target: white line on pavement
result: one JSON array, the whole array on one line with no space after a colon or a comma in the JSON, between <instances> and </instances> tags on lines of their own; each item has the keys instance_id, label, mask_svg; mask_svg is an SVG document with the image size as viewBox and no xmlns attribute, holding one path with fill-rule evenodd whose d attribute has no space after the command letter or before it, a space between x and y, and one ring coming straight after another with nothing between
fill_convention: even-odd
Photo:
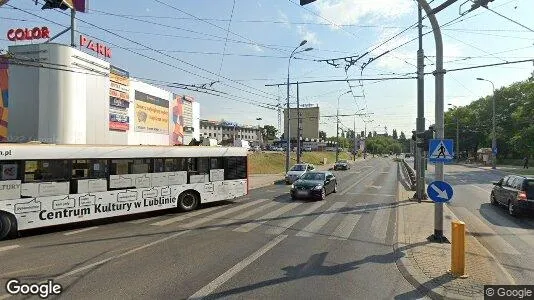
<instances>
[{"instance_id":1,"label":"white line on pavement","mask_svg":"<svg viewBox=\"0 0 534 300\"><path fill-rule=\"evenodd\" d=\"M322 202L317 202L304 211L298 214L299 216L289 218L275 227L271 228L266 231L266 235L267 234L277 235L280 234L301 220L307 215L313 212L320 207L327 203L324 201L320 201Z\"/></svg>"},{"instance_id":2,"label":"white line on pavement","mask_svg":"<svg viewBox=\"0 0 534 300\"><path fill-rule=\"evenodd\" d=\"M295 208L301 204L302 204L302 202L298 203L290 203L280 208L261 217L262 221L256 222L247 223L233 230L233 231L238 232L248 232L256 228L265 223L270 219L275 218Z\"/></svg>"},{"instance_id":3,"label":"white line on pavement","mask_svg":"<svg viewBox=\"0 0 534 300\"><path fill-rule=\"evenodd\" d=\"M340 224L336 229L333 234L330 238L331 239L347 240L354 229L354 228L361 217L361 214L352 213L345 216Z\"/></svg>"},{"instance_id":4,"label":"white line on pavement","mask_svg":"<svg viewBox=\"0 0 534 300\"><path fill-rule=\"evenodd\" d=\"M324 212L316 218L303 229L296 234L296 236L305 237L311 237L315 233L319 231L323 226L327 224L330 219L332 219L337 211L346 205L346 202L336 202Z\"/></svg>"},{"instance_id":5,"label":"white line on pavement","mask_svg":"<svg viewBox=\"0 0 534 300\"><path fill-rule=\"evenodd\" d=\"M92 230L98 228L96 225L95 227L91 227L78 230L75 231L71 231L63 234L66 236L68 236L76 234L81 233Z\"/></svg>"},{"instance_id":6,"label":"white line on pavement","mask_svg":"<svg viewBox=\"0 0 534 300\"><path fill-rule=\"evenodd\" d=\"M240 215L234 216L236 217L229 218L213 225L213 227L209 229L211 230L216 230L222 228L222 227L239 221L247 218L253 215L271 207L276 205L278 203L274 202L269 202L259 207L255 208Z\"/></svg>"},{"instance_id":7,"label":"white line on pavement","mask_svg":"<svg viewBox=\"0 0 534 300\"><path fill-rule=\"evenodd\" d=\"M362 181L376 171L375 170L374 168L373 170L361 178L357 181L352 184L347 188L339 193L341 194L339 195L344 195L350 190L357 185Z\"/></svg>"},{"instance_id":8,"label":"white line on pavement","mask_svg":"<svg viewBox=\"0 0 534 300\"><path fill-rule=\"evenodd\" d=\"M217 206L209 208L203 209L202 209L188 213L179 215L179 216L172 218L164 220L152 224L150 225L159 226L163 226L167 225L187 219L201 214L208 213L215 210L222 208L218 206Z\"/></svg>"},{"instance_id":9,"label":"white line on pavement","mask_svg":"<svg viewBox=\"0 0 534 300\"><path fill-rule=\"evenodd\" d=\"M384 242L386 238L387 230L389 221L390 211L388 207L379 207L375 212L375 214L371 223L371 233L372 231L374 237L378 238L381 242Z\"/></svg>"},{"instance_id":10,"label":"white line on pavement","mask_svg":"<svg viewBox=\"0 0 534 300\"><path fill-rule=\"evenodd\" d=\"M18 248L21 246L18 245L12 245L8 246L0 247L0 252L6 251Z\"/></svg>"},{"instance_id":11,"label":"white line on pavement","mask_svg":"<svg viewBox=\"0 0 534 300\"><path fill-rule=\"evenodd\" d=\"M281 235L276 237L268 243L254 253L235 265L224 273L192 295L187 299L201 299L207 296L238 273L255 261L260 257L278 244L288 236L286 235Z\"/></svg>"},{"instance_id":12,"label":"white line on pavement","mask_svg":"<svg viewBox=\"0 0 534 300\"><path fill-rule=\"evenodd\" d=\"M140 219L127 222L127 223L134 224L140 224L155 220L161 218L161 216L155 216L157 217L152 217L148 218Z\"/></svg>"},{"instance_id":13,"label":"white line on pavement","mask_svg":"<svg viewBox=\"0 0 534 300\"><path fill-rule=\"evenodd\" d=\"M223 217L238 211L242 210L251 206L254 205L268 201L270 199L260 199L262 200L254 201L224 210L215 214L200 218L190 223L184 225L184 227L189 228L193 228L213 220L219 219Z\"/></svg>"}]
</instances>

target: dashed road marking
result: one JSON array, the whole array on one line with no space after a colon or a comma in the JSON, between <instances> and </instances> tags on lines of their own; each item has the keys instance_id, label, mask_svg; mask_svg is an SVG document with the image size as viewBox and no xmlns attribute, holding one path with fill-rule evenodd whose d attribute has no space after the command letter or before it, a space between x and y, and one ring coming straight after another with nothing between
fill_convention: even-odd
<instances>
[{"instance_id":1,"label":"dashed road marking","mask_svg":"<svg viewBox=\"0 0 534 300\"><path fill-rule=\"evenodd\" d=\"M354 214L349 214L345 216L340 224L336 229L330 238L330 239L334 239L347 240L351 234L360 218L361 218L361 214L356 214L352 213Z\"/></svg>"},{"instance_id":2,"label":"dashed road marking","mask_svg":"<svg viewBox=\"0 0 534 300\"><path fill-rule=\"evenodd\" d=\"M91 227L78 230L75 231L71 231L63 234L66 236L68 236L77 234L81 233L95 229L99 228L96 225L95 227Z\"/></svg>"},{"instance_id":3,"label":"dashed road marking","mask_svg":"<svg viewBox=\"0 0 534 300\"><path fill-rule=\"evenodd\" d=\"M210 230L216 230L233 223L238 222L251 216L271 207L275 206L278 203L274 202L270 202L266 204L256 208L237 216L227 219L215 224Z\"/></svg>"},{"instance_id":4,"label":"dashed road marking","mask_svg":"<svg viewBox=\"0 0 534 300\"><path fill-rule=\"evenodd\" d=\"M160 221L155 223L150 224L150 225L157 226L163 226L167 225L187 219L192 217L220 209L220 207L215 206L217 207L205 208L207 209L202 209L188 213L179 215L179 216Z\"/></svg>"},{"instance_id":5,"label":"dashed road marking","mask_svg":"<svg viewBox=\"0 0 534 300\"><path fill-rule=\"evenodd\" d=\"M8 246L0 247L0 252L6 251L18 248L21 246L19 245L10 245Z\"/></svg>"}]
</instances>

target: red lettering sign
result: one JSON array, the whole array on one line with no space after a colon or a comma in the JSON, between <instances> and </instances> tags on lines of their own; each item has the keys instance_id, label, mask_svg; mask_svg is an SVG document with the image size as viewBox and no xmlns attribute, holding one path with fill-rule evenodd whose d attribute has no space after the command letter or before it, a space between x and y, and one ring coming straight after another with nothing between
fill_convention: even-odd
<instances>
[{"instance_id":1,"label":"red lettering sign","mask_svg":"<svg viewBox=\"0 0 534 300\"><path fill-rule=\"evenodd\" d=\"M111 58L112 52L110 48L109 48L104 44L96 42L96 43L86 37L82 35L80 35L80 45L81 47L85 47L105 57L110 58Z\"/></svg>"},{"instance_id":2,"label":"red lettering sign","mask_svg":"<svg viewBox=\"0 0 534 300\"><path fill-rule=\"evenodd\" d=\"M129 128L129 123L125 123L117 122L110 121L109 124L109 129L114 130L123 131L127 131Z\"/></svg>"},{"instance_id":3,"label":"red lettering sign","mask_svg":"<svg viewBox=\"0 0 534 300\"><path fill-rule=\"evenodd\" d=\"M22 28L12 29L8 30L7 35L8 40L13 41L29 40L44 39L50 39L50 30L46 27L34 27L33 29L27 28Z\"/></svg>"}]
</instances>

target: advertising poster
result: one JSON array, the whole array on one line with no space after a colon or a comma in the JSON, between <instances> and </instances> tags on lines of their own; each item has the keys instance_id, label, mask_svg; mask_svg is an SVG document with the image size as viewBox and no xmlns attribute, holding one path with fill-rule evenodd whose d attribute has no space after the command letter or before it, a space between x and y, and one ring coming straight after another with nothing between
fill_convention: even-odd
<instances>
[{"instance_id":1,"label":"advertising poster","mask_svg":"<svg viewBox=\"0 0 534 300\"><path fill-rule=\"evenodd\" d=\"M183 121L183 114L182 95L173 95L173 131L171 137L171 145L183 145L184 132L183 127L184 126Z\"/></svg>"},{"instance_id":2,"label":"advertising poster","mask_svg":"<svg viewBox=\"0 0 534 300\"><path fill-rule=\"evenodd\" d=\"M129 80L129 72L114 66L110 66L110 94L109 92L110 103L109 129L117 131L129 131L129 119L128 115L129 101L129 91L130 87Z\"/></svg>"},{"instance_id":3,"label":"advertising poster","mask_svg":"<svg viewBox=\"0 0 534 300\"><path fill-rule=\"evenodd\" d=\"M7 59L0 55L0 141L7 141L8 133L8 66Z\"/></svg>"},{"instance_id":4,"label":"advertising poster","mask_svg":"<svg viewBox=\"0 0 534 300\"><path fill-rule=\"evenodd\" d=\"M169 134L169 101L161 98L146 94L136 90L135 93L135 131L163 134Z\"/></svg>"}]
</instances>

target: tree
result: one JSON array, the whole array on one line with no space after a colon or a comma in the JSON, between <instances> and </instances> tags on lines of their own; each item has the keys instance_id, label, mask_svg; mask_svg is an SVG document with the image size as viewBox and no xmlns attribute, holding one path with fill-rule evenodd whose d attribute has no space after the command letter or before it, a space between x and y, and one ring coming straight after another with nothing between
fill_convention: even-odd
<instances>
[{"instance_id":1,"label":"tree","mask_svg":"<svg viewBox=\"0 0 534 300\"><path fill-rule=\"evenodd\" d=\"M373 136L372 132L370 130L368 133L368 138L372 138Z\"/></svg>"},{"instance_id":2,"label":"tree","mask_svg":"<svg viewBox=\"0 0 534 300\"><path fill-rule=\"evenodd\" d=\"M393 139L396 140L398 139L398 137L396 129L393 129L392 136Z\"/></svg>"},{"instance_id":3,"label":"tree","mask_svg":"<svg viewBox=\"0 0 534 300\"><path fill-rule=\"evenodd\" d=\"M406 137L403 131L401 131L399 138L399 140L406 140Z\"/></svg>"},{"instance_id":4,"label":"tree","mask_svg":"<svg viewBox=\"0 0 534 300\"><path fill-rule=\"evenodd\" d=\"M274 140L278 131L274 126L270 125L264 125L263 130L264 135L267 140Z\"/></svg>"},{"instance_id":5,"label":"tree","mask_svg":"<svg viewBox=\"0 0 534 300\"><path fill-rule=\"evenodd\" d=\"M326 140L327 139L326 132L322 131L319 131L319 139L324 140Z\"/></svg>"},{"instance_id":6,"label":"tree","mask_svg":"<svg viewBox=\"0 0 534 300\"><path fill-rule=\"evenodd\" d=\"M355 132L353 130L349 129L348 129L346 133L346 137L350 139L354 139L354 136Z\"/></svg>"},{"instance_id":7,"label":"tree","mask_svg":"<svg viewBox=\"0 0 534 300\"><path fill-rule=\"evenodd\" d=\"M377 132L375 131L372 132L372 137L376 137L377 136Z\"/></svg>"}]
</instances>

